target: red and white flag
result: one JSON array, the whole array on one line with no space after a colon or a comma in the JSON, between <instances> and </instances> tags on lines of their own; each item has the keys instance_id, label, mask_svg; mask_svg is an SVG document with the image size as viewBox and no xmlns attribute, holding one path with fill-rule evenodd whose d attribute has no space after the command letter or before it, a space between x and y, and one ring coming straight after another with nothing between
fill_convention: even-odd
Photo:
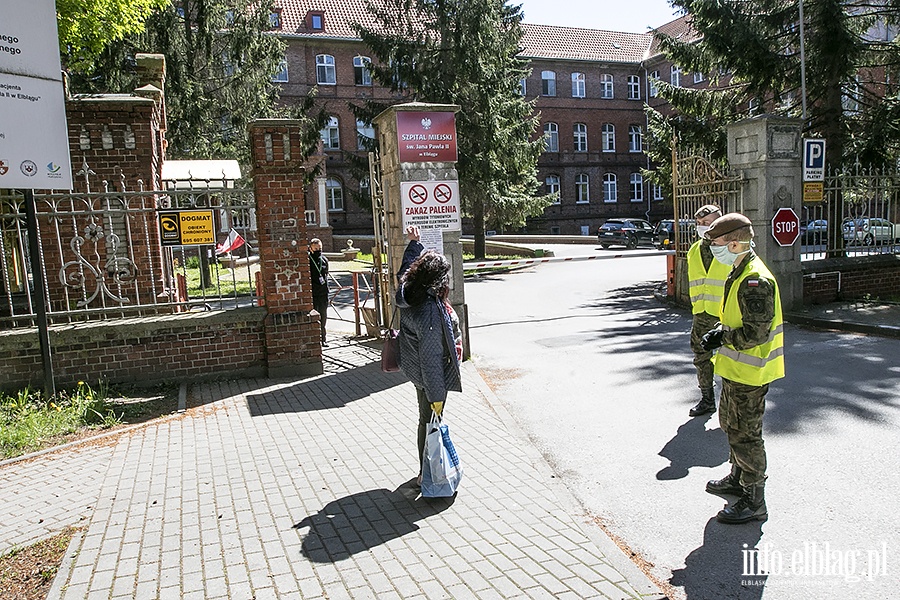
<instances>
[{"instance_id":1,"label":"red and white flag","mask_svg":"<svg viewBox=\"0 0 900 600\"><path fill-rule=\"evenodd\" d=\"M232 228L225 242L221 245L217 245L216 254L219 255L231 252L245 244L244 238L233 228Z\"/></svg>"}]
</instances>

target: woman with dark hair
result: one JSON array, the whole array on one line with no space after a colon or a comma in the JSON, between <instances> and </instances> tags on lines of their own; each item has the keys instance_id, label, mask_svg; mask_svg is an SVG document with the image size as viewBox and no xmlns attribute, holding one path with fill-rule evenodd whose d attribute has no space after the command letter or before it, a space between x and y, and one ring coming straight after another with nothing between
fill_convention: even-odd
<instances>
[{"instance_id":1,"label":"woman with dark hair","mask_svg":"<svg viewBox=\"0 0 900 600\"><path fill-rule=\"evenodd\" d=\"M462 391L459 364L462 349L458 318L448 302L450 265L446 258L433 250L424 251L424 246L420 243L418 227L410 226L406 232L409 240L398 276L400 280L395 299L396 305L400 310L400 367L416 388L419 410L418 437L418 458L421 469L427 427L433 411L441 415L448 391Z\"/></svg>"}]
</instances>

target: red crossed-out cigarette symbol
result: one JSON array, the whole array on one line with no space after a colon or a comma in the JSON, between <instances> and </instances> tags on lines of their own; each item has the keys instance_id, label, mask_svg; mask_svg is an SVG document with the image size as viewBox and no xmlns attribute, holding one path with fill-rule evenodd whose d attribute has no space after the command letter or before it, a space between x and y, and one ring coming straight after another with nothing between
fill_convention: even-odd
<instances>
[{"instance_id":1,"label":"red crossed-out cigarette symbol","mask_svg":"<svg viewBox=\"0 0 900 600\"><path fill-rule=\"evenodd\" d=\"M411 201L415 204L421 204L425 202L428 197L428 193L427 189L422 185L412 185L409 191L409 197Z\"/></svg>"},{"instance_id":2,"label":"red crossed-out cigarette symbol","mask_svg":"<svg viewBox=\"0 0 900 600\"><path fill-rule=\"evenodd\" d=\"M435 187L434 194L436 199L440 203L446 203L452 199L452 190L449 185L444 184L440 184Z\"/></svg>"}]
</instances>

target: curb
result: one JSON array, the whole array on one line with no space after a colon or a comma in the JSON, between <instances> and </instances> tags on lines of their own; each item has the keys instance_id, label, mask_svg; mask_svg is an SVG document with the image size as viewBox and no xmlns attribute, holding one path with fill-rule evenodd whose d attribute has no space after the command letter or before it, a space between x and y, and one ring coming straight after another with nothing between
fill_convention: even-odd
<instances>
[{"instance_id":1,"label":"curb","mask_svg":"<svg viewBox=\"0 0 900 600\"><path fill-rule=\"evenodd\" d=\"M827 329L882 336L892 338L900 338L900 327L887 325L875 325L849 321L829 320L806 316L794 313L786 313L784 316L785 320L796 325L821 329Z\"/></svg>"},{"instance_id":2,"label":"curb","mask_svg":"<svg viewBox=\"0 0 900 600\"><path fill-rule=\"evenodd\" d=\"M182 417L184 415L187 393L187 383L181 383L179 391L178 408L177 412L159 417L140 423L76 440L63 444L47 448L0 461L0 468L20 462L26 461L81 445L99 441L106 438L125 434L150 425L161 423L169 419Z\"/></svg>"}]
</instances>

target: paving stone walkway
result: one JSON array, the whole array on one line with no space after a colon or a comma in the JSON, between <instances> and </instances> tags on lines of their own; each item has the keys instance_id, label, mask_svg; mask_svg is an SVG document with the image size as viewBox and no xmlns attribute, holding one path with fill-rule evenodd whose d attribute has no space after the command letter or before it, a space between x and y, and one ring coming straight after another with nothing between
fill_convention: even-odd
<instances>
[{"instance_id":1,"label":"paving stone walkway","mask_svg":"<svg viewBox=\"0 0 900 600\"><path fill-rule=\"evenodd\" d=\"M466 472L458 496L452 500L424 500L413 483L418 469L415 447L416 392L400 373L381 373L376 348L340 337L327 350L325 374L304 380L248 380L197 384L190 389L193 408L184 415L131 431L106 444L95 444L0 467L0 551L45 537L79 521L87 529L73 540L50 594L49 600L199 599L446 598L662 598L658 590L582 513L533 447L521 437L471 363L463 366L463 394L450 394L445 414Z\"/></svg>"}]
</instances>

